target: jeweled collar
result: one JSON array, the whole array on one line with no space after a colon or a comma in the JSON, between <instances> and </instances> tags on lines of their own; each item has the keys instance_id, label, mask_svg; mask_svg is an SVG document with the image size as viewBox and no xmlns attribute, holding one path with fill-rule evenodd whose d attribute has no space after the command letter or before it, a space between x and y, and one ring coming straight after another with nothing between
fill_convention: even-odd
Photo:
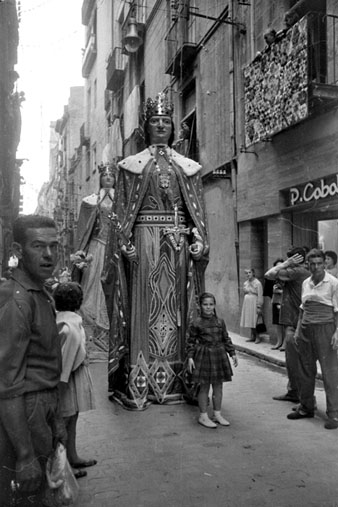
<instances>
[{"instance_id":1,"label":"jeweled collar","mask_svg":"<svg viewBox=\"0 0 338 507\"><path fill-rule=\"evenodd\" d=\"M119 162L118 166L122 169L124 169L134 174L142 174L144 168L151 159L152 157L151 153L147 147L146 149L140 152L135 155L130 156ZM195 161L181 155L171 148L167 147L168 150L170 150L171 157L177 166L179 166L188 177L197 174L201 169L201 165Z\"/></svg>"}]
</instances>

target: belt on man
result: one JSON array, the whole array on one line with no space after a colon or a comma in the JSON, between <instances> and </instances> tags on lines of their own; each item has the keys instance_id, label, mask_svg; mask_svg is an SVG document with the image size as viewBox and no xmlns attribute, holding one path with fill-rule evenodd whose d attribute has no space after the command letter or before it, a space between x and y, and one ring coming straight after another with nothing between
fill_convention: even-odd
<instances>
[{"instance_id":1,"label":"belt on man","mask_svg":"<svg viewBox=\"0 0 338 507\"><path fill-rule=\"evenodd\" d=\"M175 223L175 217L174 213L170 212L140 212L136 218L135 225L142 225L146 226L150 225L161 226L171 225L172 227ZM186 225L186 218L184 212L178 212L178 224L184 226Z\"/></svg>"}]
</instances>

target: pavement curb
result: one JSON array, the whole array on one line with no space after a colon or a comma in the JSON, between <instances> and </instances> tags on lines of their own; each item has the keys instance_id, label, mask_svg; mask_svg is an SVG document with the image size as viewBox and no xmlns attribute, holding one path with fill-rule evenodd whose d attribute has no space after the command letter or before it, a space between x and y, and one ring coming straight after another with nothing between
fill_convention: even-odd
<instances>
[{"instance_id":1,"label":"pavement curb","mask_svg":"<svg viewBox=\"0 0 338 507\"><path fill-rule=\"evenodd\" d=\"M286 368L285 355L284 353L281 359L276 355L281 353L279 351L271 350L271 345L270 341L264 341L269 340L268 336L261 341L258 345L253 342L246 342L246 338L231 331L229 332L234 346L237 351L253 356L263 361L276 365L280 367ZM316 379L323 380L321 371L317 371ZM319 366L317 362L317 367Z\"/></svg>"},{"instance_id":2,"label":"pavement curb","mask_svg":"<svg viewBox=\"0 0 338 507\"><path fill-rule=\"evenodd\" d=\"M260 351L256 351L244 346L236 344L234 344L235 349L239 351L258 358L265 361L276 365L282 367L286 367L285 360L282 359L280 360L276 358L270 356Z\"/></svg>"}]
</instances>

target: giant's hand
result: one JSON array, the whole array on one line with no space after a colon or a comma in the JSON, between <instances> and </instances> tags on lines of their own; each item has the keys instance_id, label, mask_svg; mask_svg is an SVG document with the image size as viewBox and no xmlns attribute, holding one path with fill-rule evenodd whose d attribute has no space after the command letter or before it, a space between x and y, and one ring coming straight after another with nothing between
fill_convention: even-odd
<instances>
[{"instance_id":1,"label":"giant's hand","mask_svg":"<svg viewBox=\"0 0 338 507\"><path fill-rule=\"evenodd\" d=\"M188 370L191 374L192 372L195 367L194 361L193 358L189 358L188 361Z\"/></svg>"},{"instance_id":2,"label":"giant's hand","mask_svg":"<svg viewBox=\"0 0 338 507\"><path fill-rule=\"evenodd\" d=\"M131 262L137 261L137 254L136 249L134 245L130 247L126 247L126 245L122 245L121 250L124 256Z\"/></svg>"},{"instance_id":3,"label":"giant's hand","mask_svg":"<svg viewBox=\"0 0 338 507\"><path fill-rule=\"evenodd\" d=\"M202 257L203 251L203 243L196 241L196 242L191 244L189 247L189 251L191 255L194 260L198 260Z\"/></svg>"},{"instance_id":4,"label":"giant's hand","mask_svg":"<svg viewBox=\"0 0 338 507\"><path fill-rule=\"evenodd\" d=\"M39 462L37 458L34 456L29 458L21 459L16 460L16 481L18 485L20 491L27 492L32 492L36 491L39 487L42 481L43 473Z\"/></svg>"}]
</instances>

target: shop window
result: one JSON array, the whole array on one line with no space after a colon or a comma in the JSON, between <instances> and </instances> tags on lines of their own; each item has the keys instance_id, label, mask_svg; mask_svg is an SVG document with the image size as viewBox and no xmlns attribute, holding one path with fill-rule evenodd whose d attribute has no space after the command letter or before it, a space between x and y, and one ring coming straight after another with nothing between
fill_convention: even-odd
<instances>
[{"instance_id":1,"label":"shop window","mask_svg":"<svg viewBox=\"0 0 338 507\"><path fill-rule=\"evenodd\" d=\"M301 246L305 246L310 249L318 247L318 237L316 221L316 213L305 212L303 213L294 213L292 216L292 245L295 247Z\"/></svg>"},{"instance_id":2,"label":"shop window","mask_svg":"<svg viewBox=\"0 0 338 507\"><path fill-rule=\"evenodd\" d=\"M329 220L322 220L318 221L318 247L325 251L330 250L338 253L338 219L331 219Z\"/></svg>"}]
</instances>

